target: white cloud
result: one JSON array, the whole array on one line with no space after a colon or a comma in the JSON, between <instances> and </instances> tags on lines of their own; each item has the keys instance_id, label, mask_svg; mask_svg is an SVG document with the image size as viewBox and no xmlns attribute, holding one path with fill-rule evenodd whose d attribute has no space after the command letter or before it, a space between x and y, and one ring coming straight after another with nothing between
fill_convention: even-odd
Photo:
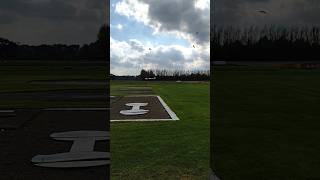
<instances>
[{"instance_id":1,"label":"white cloud","mask_svg":"<svg viewBox=\"0 0 320 180\"><path fill-rule=\"evenodd\" d=\"M126 17L133 18L138 21L143 23L148 24L149 20L148 15L148 11L149 7L148 4L143 3L137 0L124 0L115 4L115 12L121 15L128 16Z\"/></svg>"},{"instance_id":2,"label":"white cloud","mask_svg":"<svg viewBox=\"0 0 320 180\"><path fill-rule=\"evenodd\" d=\"M187 40L191 43L196 43L201 45L209 43L210 29L210 0L158 0L154 1L146 0L123 0L117 3L115 12L119 14L135 20L135 21L144 23L144 24L153 28L155 34L163 32L166 33L170 33L174 35Z\"/></svg>"},{"instance_id":3,"label":"white cloud","mask_svg":"<svg viewBox=\"0 0 320 180\"><path fill-rule=\"evenodd\" d=\"M195 7L201 9L201 10L210 9L210 0L196 0L195 5Z\"/></svg>"},{"instance_id":4,"label":"white cloud","mask_svg":"<svg viewBox=\"0 0 320 180\"><path fill-rule=\"evenodd\" d=\"M210 4L210 0L127 0L123 0L115 4L115 12L121 15L150 27L154 30L153 35L166 34L185 39L191 44L187 47L175 44L169 45L156 45L155 42L142 42L137 39L132 39L125 41L120 41L116 40L111 37L111 73L119 75L138 75L141 69L198 70L206 70L210 68L210 11L209 13Z\"/></svg>"},{"instance_id":5,"label":"white cloud","mask_svg":"<svg viewBox=\"0 0 320 180\"><path fill-rule=\"evenodd\" d=\"M120 24L118 24L117 27L120 31L121 30L123 29L123 26Z\"/></svg>"},{"instance_id":6,"label":"white cloud","mask_svg":"<svg viewBox=\"0 0 320 180\"><path fill-rule=\"evenodd\" d=\"M111 23L110 27L113 28L120 30L124 29L123 28L123 25L119 24L116 25L112 24Z\"/></svg>"},{"instance_id":7,"label":"white cloud","mask_svg":"<svg viewBox=\"0 0 320 180\"><path fill-rule=\"evenodd\" d=\"M209 56L207 50L199 50L195 48L191 47L186 47L179 45L171 45L167 46L161 45L156 45L149 42L145 43L145 44L140 41L136 39L131 39L128 41L120 41L116 40L111 37L110 40L110 44L111 50L110 54L111 58L111 73L118 75L137 75L141 69L169 69L173 70L177 69L186 70L195 70L199 69L204 70L209 68L209 62L208 60Z\"/></svg>"}]
</instances>

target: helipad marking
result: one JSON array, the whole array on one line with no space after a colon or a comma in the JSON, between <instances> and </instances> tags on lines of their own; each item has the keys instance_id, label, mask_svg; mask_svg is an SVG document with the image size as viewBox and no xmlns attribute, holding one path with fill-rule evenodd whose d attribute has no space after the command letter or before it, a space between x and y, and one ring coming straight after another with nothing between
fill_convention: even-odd
<instances>
[{"instance_id":1,"label":"helipad marking","mask_svg":"<svg viewBox=\"0 0 320 180\"><path fill-rule=\"evenodd\" d=\"M120 114L131 116L129 115L138 115L145 114L149 112L149 110L141 109L139 108L142 106L146 106L149 104L147 103L127 103L126 106L132 106L132 109L128 110L122 110L121 109Z\"/></svg>"},{"instance_id":2,"label":"helipad marking","mask_svg":"<svg viewBox=\"0 0 320 180\"><path fill-rule=\"evenodd\" d=\"M110 152L104 152L94 151L95 142L101 140L109 140L109 132L105 131L70 131L68 132L54 133L49 136L55 140L72 141L74 142L70 150L70 152L62 153L47 155L38 155L34 156L31 160L36 166L49 167L69 168L74 167L81 167L98 166L110 164Z\"/></svg>"},{"instance_id":3,"label":"helipad marking","mask_svg":"<svg viewBox=\"0 0 320 180\"><path fill-rule=\"evenodd\" d=\"M172 119L124 119L120 120L118 119L114 120L110 120L110 122L147 122L164 121L175 121L180 120L177 116L164 101L160 96L154 95L129 95L125 97L146 97L150 96L153 97L157 97L160 102L164 108L171 118Z\"/></svg>"}]
</instances>

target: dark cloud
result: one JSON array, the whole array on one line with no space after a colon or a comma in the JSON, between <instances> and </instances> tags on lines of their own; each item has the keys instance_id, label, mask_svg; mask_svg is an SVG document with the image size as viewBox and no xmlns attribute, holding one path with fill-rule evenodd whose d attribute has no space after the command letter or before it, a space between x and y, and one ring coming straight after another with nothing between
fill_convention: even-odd
<instances>
[{"instance_id":1,"label":"dark cloud","mask_svg":"<svg viewBox=\"0 0 320 180\"><path fill-rule=\"evenodd\" d=\"M149 18L151 19L151 23L156 24L161 23L160 30L165 31L181 31L186 33L192 36L197 43L207 43L209 40L210 22L210 18L209 9L203 10L195 7L195 0L155 0L157 1L149 0L140 0L150 5L149 6Z\"/></svg>"},{"instance_id":2,"label":"dark cloud","mask_svg":"<svg viewBox=\"0 0 320 180\"><path fill-rule=\"evenodd\" d=\"M186 60L183 55L182 52L174 48L166 49L161 48L155 52L148 55L144 56L144 63L151 63L158 67L164 68L167 69L183 68L183 66L186 61Z\"/></svg>"},{"instance_id":3,"label":"dark cloud","mask_svg":"<svg viewBox=\"0 0 320 180\"><path fill-rule=\"evenodd\" d=\"M0 23L1 27L0 32L0 37L7 38L11 40L29 44L38 44L45 43L52 44L56 43L79 44L89 43L95 41L98 30L101 25L106 22L106 11L109 9L107 0L0 0Z\"/></svg>"},{"instance_id":4,"label":"dark cloud","mask_svg":"<svg viewBox=\"0 0 320 180\"><path fill-rule=\"evenodd\" d=\"M250 26L252 25L261 26L273 24L273 25L294 26L299 25L299 26L303 25L307 26L312 25L320 25L320 1L316 0L249 0L224 0L222 1L216 1L214 5L214 20L215 24L222 26L230 25L237 26ZM266 13L258 12L262 10L268 12Z\"/></svg>"},{"instance_id":5,"label":"dark cloud","mask_svg":"<svg viewBox=\"0 0 320 180\"><path fill-rule=\"evenodd\" d=\"M136 40L129 40L129 44L133 50L140 51L138 52L143 52L144 50L143 44L140 42Z\"/></svg>"}]
</instances>

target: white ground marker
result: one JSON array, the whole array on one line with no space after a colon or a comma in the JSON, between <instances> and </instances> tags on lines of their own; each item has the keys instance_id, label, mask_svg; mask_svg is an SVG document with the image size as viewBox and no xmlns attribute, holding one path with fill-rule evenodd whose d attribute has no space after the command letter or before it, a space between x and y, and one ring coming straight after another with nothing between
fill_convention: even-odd
<instances>
[{"instance_id":1,"label":"white ground marker","mask_svg":"<svg viewBox=\"0 0 320 180\"><path fill-rule=\"evenodd\" d=\"M149 110L140 109L140 107L145 106L149 105L147 104L149 103L127 103L126 106L132 106L132 109L128 110L122 110L121 109L120 114L127 115L138 115L145 114L149 112Z\"/></svg>"},{"instance_id":2,"label":"white ground marker","mask_svg":"<svg viewBox=\"0 0 320 180\"><path fill-rule=\"evenodd\" d=\"M31 160L36 166L48 167L63 168L86 167L94 166L98 166L110 164L110 152L104 152L94 151L94 146L96 141L107 140L109 139L109 132L105 131L70 131L68 132L54 133L49 136L56 140L69 141L73 141L73 144L70 150L70 152L62 153L47 155L38 155L34 156Z\"/></svg>"}]
</instances>

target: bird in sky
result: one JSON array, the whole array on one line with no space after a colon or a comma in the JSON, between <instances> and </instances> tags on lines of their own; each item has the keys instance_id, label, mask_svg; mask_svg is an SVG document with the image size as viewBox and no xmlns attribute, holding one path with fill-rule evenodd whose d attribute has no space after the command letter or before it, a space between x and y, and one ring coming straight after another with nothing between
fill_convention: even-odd
<instances>
[{"instance_id":1,"label":"bird in sky","mask_svg":"<svg viewBox=\"0 0 320 180\"><path fill-rule=\"evenodd\" d=\"M195 48L195 45L192 46Z\"/></svg>"},{"instance_id":2,"label":"bird in sky","mask_svg":"<svg viewBox=\"0 0 320 180\"><path fill-rule=\"evenodd\" d=\"M268 12L264 10L257 10L257 12L264 14L268 14Z\"/></svg>"},{"instance_id":3,"label":"bird in sky","mask_svg":"<svg viewBox=\"0 0 320 180\"><path fill-rule=\"evenodd\" d=\"M148 49L151 51L151 48Z\"/></svg>"}]
</instances>

